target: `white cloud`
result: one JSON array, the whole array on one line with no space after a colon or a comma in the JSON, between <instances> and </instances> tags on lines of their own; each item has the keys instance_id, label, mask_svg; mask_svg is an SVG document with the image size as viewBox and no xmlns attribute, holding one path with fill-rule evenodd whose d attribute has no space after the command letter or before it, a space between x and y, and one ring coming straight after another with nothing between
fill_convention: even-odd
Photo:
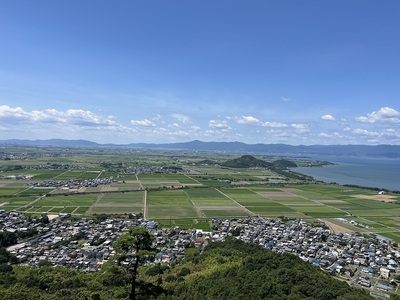
<instances>
[{"instance_id":1,"label":"white cloud","mask_svg":"<svg viewBox=\"0 0 400 300\"><path fill-rule=\"evenodd\" d=\"M356 118L357 121L367 123L399 123L400 121L400 112L388 107L383 107L378 110L379 111L374 111L371 113L367 114L367 116L361 116Z\"/></svg>"},{"instance_id":2,"label":"white cloud","mask_svg":"<svg viewBox=\"0 0 400 300\"><path fill-rule=\"evenodd\" d=\"M28 114L20 107L12 108L10 106L6 105L1 105L0 108L0 118L5 118L9 117L16 118L22 118L27 117Z\"/></svg>"},{"instance_id":3,"label":"white cloud","mask_svg":"<svg viewBox=\"0 0 400 300\"><path fill-rule=\"evenodd\" d=\"M78 109L71 109L64 111L58 111L54 109L48 109L40 111L36 110L30 111L25 111L20 107L13 108L3 104L0 108L0 119L6 119L8 122L16 124L22 121L30 123L64 123L72 125L87 126L112 126L119 125L114 120L114 118L109 116L105 117L97 115L89 111Z\"/></svg>"},{"instance_id":4,"label":"white cloud","mask_svg":"<svg viewBox=\"0 0 400 300\"><path fill-rule=\"evenodd\" d=\"M281 100L285 102L289 102L292 100L289 98L285 97L281 97Z\"/></svg>"},{"instance_id":5,"label":"white cloud","mask_svg":"<svg viewBox=\"0 0 400 300\"><path fill-rule=\"evenodd\" d=\"M257 126L262 126L263 124L264 123L260 121L256 118L252 116L242 116L241 118L237 119L237 123L240 124L245 124Z\"/></svg>"},{"instance_id":6,"label":"white cloud","mask_svg":"<svg viewBox=\"0 0 400 300\"><path fill-rule=\"evenodd\" d=\"M328 138L340 138L343 137L339 134L341 133L335 132L330 133L322 132L318 134L319 137Z\"/></svg>"},{"instance_id":7,"label":"white cloud","mask_svg":"<svg viewBox=\"0 0 400 300\"><path fill-rule=\"evenodd\" d=\"M288 125L283 123L277 122L263 122L256 118L252 116L243 116L241 117L236 119L236 122L239 124L244 124L256 126L270 127L274 128L278 128L287 127Z\"/></svg>"},{"instance_id":8,"label":"white cloud","mask_svg":"<svg viewBox=\"0 0 400 300\"><path fill-rule=\"evenodd\" d=\"M176 131L172 131L168 132L168 135L175 136L188 136L192 133L189 131L182 130L178 130Z\"/></svg>"},{"instance_id":9,"label":"white cloud","mask_svg":"<svg viewBox=\"0 0 400 300\"><path fill-rule=\"evenodd\" d=\"M290 125L292 126L291 127L301 132L306 132L310 131L309 125L306 124L294 123Z\"/></svg>"},{"instance_id":10,"label":"white cloud","mask_svg":"<svg viewBox=\"0 0 400 300\"><path fill-rule=\"evenodd\" d=\"M116 122L112 119L111 119L97 115L89 111L80 110L74 109L70 109L65 112L66 117L65 122L68 123L72 123L78 125L104 125L108 126L112 125L116 125ZM54 112L56 117L58 117L60 113L54 110L51 112Z\"/></svg>"},{"instance_id":11,"label":"white cloud","mask_svg":"<svg viewBox=\"0 0 400 300\"><path fill-rule=\"evenodd\" d=\"M329 114L325 114L327 115L323 115L321 118L322 120L333 121L336 119L331 115Z\"/></svg>"},{"instance_id":12,"label":"white cloud","mask_svg":"<svg viewBox=\"0 0 400 300\"><path fill-rule=\"evenodd\" d=\"M187 116L182 114L171 114L170 116L175 119L176 119L181 122L185 124L190 123L191 121L190 117Z\"/></svg>"},{"instance_id":13,"label":"white cloud","mask_svg":"<svg viewBox=\"0 0 400 300\"><path fill-rule=\"evenodd\" d=\"M197 126L191 126L190 128L194 131L200 131L201 129L201 127Z\"/></svg>"},{"instance_id":14,"label":"white cloud","mask_svg":"<svg viewBox=\"0 0 400 300\"><path fill-rule=\"evenodd\" d=\"M358 128L354 130L353 129L352 133L359 136L364 136L390 140L397 141L400 137L400 130L395 129L391 128L378 132L379 131L370 131L363 129ZM378 142L378 140L375 141Z\"/></svg>"},{"instance_id":15,"label":"white cloud","mask_svg":"<svg viewBox=\"0 0 400 300\"><path fill-rule=\"evenodd\" d=\"M162 122L160 123L165 123L161 115L160 114L156 114L152 119L153 121Z\"/></svg>"},{"instance_id":16,"label":"white cloud","mask_svg":"<svg viewBox=\"0 0 400 300\"><path fill-rule=\"evenodd\" d=\"M106 117L91 112L79 109L71 109L64 111L60 111L53 109L26 111L20 107L13 108L6 105L0 106L0 123L3 123L2 134L3 138L14 138L31 139L40 138L42 139L59 137L69 139L86 139L101 142L106 142L115 141L120 138L126 137L130 138L136 131L135 129L118 124L111 115Z\"/></svg>"},{"instance_id":17,"label":"white cloud","mask_svg":"<svg viewBox=\"0 0 400 300\"><path fill-rule=\"evenodd\" d=\"M227 121L220 121L214 120L210 120L209 123L209 127L225 130L229 130L232 129L228 126Z\"/></svg>"},{"instance_id":18,"label":"white cloud","mask_svg":"<svg viewBox=\"0 0 400 300\"><path fill-rule=\"evenodd\" d=\"M393 139L397 141L400 139L400 130L391 129L387 129L383 131L382 136L385 137L390 138L388 139Z\"/></svg>"},{"instance_id":19,"label":"white cloud","mask_svg":"<svg viewBox=\"0 0 400 300\"><path fill-rule=\"evenodd\" d=\"M331 134L325 133L319 133L318 136L325 138L330 138L333 136Z\"/></svg>"},{"instance_id":20,"label":"white cloud","mask_svg":"<svg viewBox=\"0 0 400 300\"><path fill-rule=\"evenodd\" d=\"M351 132L357 135L361 135L365 136L374 137L379 136L379 133L370 131L364 129L360 129L358 128L354 130Z\"/></svg>"},{"instance_id":21,"label":"white cloud","mask_svg":"<svg viewBox=\"0 0 400 300\"><path fill-rule=\"evenodd\" d=\"M153 127L156 125L153 122L147 119L143 119L145 120L131 120L131 124L137 126L149 127Z\"/></svg>"},{"instance_id":22,"label":"white cloud","mask_svg":"<svg viewBox=\"0 0 400 300\"><path fill-rule=\"evenodd\" d=\"M266 127L279 128L287 127L288 125L283 123L275 122L266 122L262 125Z\"/></svg>"},{"instance_id":23,"label":"white cloud","mask_svg":"<svg viewBox=\"0 0 400 300\"><path fill-rule=\"evenodd\" d=\"M399 144L400 138L400 129L397 125L388 126L389 122L395 123L400 117L400 113L390 108L384 107L363 117L359 117L359 121L366 123L357 126L328 114L320 116L320 120L331 121L337 121L340 126L340 133L318 129L317 125L304 121L283 123L259 119L253 115L225 116L221 115L204 123L197 120L191 120L187 115L177 114L167 114L162 116L158 114L143 115L134 120L126 120L126 126L119 123L115 116L107 115L101 115L97 112L80 109L56 110L58 109L26 110L22 107L14 107L7 105L0 105L0 130L3 139L9 138L32 139L41 138L41 139L58 137L68 139L84 139L107 143L154 142L178 142L196 139L208 141L212 140L229 141L237 140L249 143L260 143L315 144L338 143ZM373 129L368 127L375 122L387 122L383 129L375 125ZM231 127L234 122L245 125L252 125L253 127L236 125Z\"/></svg>"}]
</instances>

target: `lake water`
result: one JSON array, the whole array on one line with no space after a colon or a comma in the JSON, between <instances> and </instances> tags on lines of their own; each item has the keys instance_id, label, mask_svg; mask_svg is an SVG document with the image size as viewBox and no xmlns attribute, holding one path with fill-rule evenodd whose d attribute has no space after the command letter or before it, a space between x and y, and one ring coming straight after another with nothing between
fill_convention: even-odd
<instances>
[{"instance_id":1,"label":"lake water","mask_svg":"<svg viewBox=\"0 0 400 300\"><path fill-rule=\"evenodd\" d=\"M328 183L333 182L340 184L352 184L367 187L385 188L386 189L400 191L400 159L378 158L359 157L339 156L313 156L312 159L332 162L334 165L319 167L304 167L292 168L293 171L305 174L313 177L317 180L323 181Z\"/></svg>"}]
</instances>

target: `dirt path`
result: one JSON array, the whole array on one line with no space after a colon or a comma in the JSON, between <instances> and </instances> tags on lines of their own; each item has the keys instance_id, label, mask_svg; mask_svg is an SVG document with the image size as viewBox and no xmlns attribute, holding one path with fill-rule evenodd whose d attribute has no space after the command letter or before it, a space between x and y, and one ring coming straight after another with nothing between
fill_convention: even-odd
<instances>
[{"instance_id":1,"label":"dirt path","mask_svg":"<svg viewBox=\"0 0 400 300\"><path fill-rule=\"evenodd\" d=\"M215 190L217 191L232 201L237 205L242 208L242 210L246 211L249 215L254 216L256 216L256 214L248 209L244 206L237 202L237 201L230 197L229 196L218 189Z\"/></svg>"},{"instance_id":2,"label":"dirt path","mask_svg":"<svg viewBox=\"0 0 400 300\"><path fill-rule=\"evenodd\" d=\"M17 208L15 209L18 210L22 210L24 208L28 208L28 206L30 206L42 199L46 197L47 196L43 195L41 196L40 196L34 200L24 205Z\"/></svg>"},{"instance_id":3,"label":"dirt path","mask_svg":"<svg viewBox=\"0 0 400 300\"><path fill-rule=\"evenodd\" d=\"M195 179L191 177L186 174L184 175L188 178L189 178L195 182L198 182L196 183L202 185L202 183Z\"/></svg>"},{"instance_id":4,"label":"dirt path","mask_svg":"<svg viewBox=\"0 0 400 300\"><path fill-rule=\"evenodd\" d=\"M206 216L202 210L196 205L187 193L188 192L184 191L196 211L198 217L201 218L205 218Z\"/></svg>"}]
</instances>

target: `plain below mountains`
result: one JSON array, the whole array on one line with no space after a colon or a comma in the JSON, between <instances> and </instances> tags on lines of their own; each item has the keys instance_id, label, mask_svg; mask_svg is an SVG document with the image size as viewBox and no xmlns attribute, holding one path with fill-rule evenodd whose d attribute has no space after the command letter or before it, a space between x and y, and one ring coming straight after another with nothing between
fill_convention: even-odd
<instances>
[{"instance_id":1,"label":"plain below mountains","mask_svg":"<svg viewBox=\"0 0 400 300\"><path fill-rule=\"evenodd\" d=\"M101 144L85 140L71 140L59 139L37 140L24 140L12 139L10 140L0 140L0 145L29 146L73 147L76 148L112 148L135 149L181 150L202 151L236 152L272 154L277 155L328 155L361 156L377 157L396 158L400 158L400 145L296 145L298 146L283 144L248 144L240 142L204 142L197 140L189 142L179 143L158 144L142 143L120 144Z\"/></svg>"}]
</instances>

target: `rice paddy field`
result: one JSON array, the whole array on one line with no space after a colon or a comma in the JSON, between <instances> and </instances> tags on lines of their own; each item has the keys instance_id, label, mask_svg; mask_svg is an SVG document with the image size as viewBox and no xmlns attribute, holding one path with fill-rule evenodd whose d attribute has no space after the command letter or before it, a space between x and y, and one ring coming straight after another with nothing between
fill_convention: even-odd
<instances>
[{"instance_id":1,"label":"rice paddy field","mask_svg":"<svg viewBox=\"0 0 400 300\"><path fill-rule=\"evenodd\" d=\"M299 218L306 220L334 220L336 224L342 222L345 228L364 233L376 233L400 242L400 195L388 193L380 194L376 191L365 188L343 186L335 184L302 184L289 180L284 184L273 184L268 182L268 178L282 176L269 170L222 168L216 165L196 165L195 162L206 157L173 158L177 155L157 153L103 154L86 152L80 155L73 153L70 158L51 159L52 162L71 164L75 168L47 169L35 168L35 159L21 161L17 163L29 165L29 169L11 170L17 162L8 160L0 168L0 209L17 211L31 214L44 213L52 214L67 213L79 216L91 216L95 214L123 215L130 214L140 214L149 219L156 220L162 226L178 226L182 228L200 228L206 230L210 229L210 220L214 218L236 218L253 216ZM29 184L52 180L63 181L63 180L113 178L114 182L109 184L90 187L81 187L73 192L63 189L52 187L29 188ZM147 164L158 168L148 172L129 173L123 172L123 166L146 168ZM168 164L181 167L179 172L163 172L160 167ZM9 179L16 175L30 176L23 180ZM210 154L203 154L209 159ZM43 157L39 161L43 163Z\"/></svg>"}]
</instances>

